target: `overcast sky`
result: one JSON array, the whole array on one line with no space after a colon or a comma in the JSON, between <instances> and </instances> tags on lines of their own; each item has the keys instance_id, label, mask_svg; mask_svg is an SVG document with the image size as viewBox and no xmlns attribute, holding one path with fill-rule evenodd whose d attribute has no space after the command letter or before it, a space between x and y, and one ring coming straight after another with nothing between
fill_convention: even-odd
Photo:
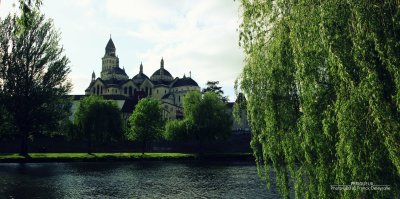
<instances>
[{"instance_id":1,"label":"overcast sky","mask_svg":"<svg viewBox=\"0 0 400 199\"><path fill-rule=\"evenodd\" d=\"M239 7L238 1L228 0L95 0L43 0L42 10L48 18L54 19L55 26L61 33L61 44L66 50L66 54L70 61L72 71L69 76L73 84L72 94L83 94L90 82L93 70L99 76L101 69L101 59L104 54L105 48L111 34L116 48L116 52L120 60L120 68L124 67L130 79L139 72L139 65L143 61L144 73L150 77L154 71L160 67L160 59L164 56L165 68L175 77L189 76L189 71L202 89L208 80L219 81L226 95L235 100L233 86L235 80L242 70L244 55L238 45ZM16 0L0 0L0 17L4 17L8 13L16 9L11 6Z\"/></svg>"}]
</instances>

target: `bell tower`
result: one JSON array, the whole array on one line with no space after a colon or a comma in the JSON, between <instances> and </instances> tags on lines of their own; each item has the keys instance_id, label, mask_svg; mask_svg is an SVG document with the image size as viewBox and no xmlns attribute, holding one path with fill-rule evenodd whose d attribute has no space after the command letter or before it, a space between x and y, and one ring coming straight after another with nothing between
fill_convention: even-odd
<instances>
[{"instance_id":1,"label":"bell tower","mask_svg":"<svg viewBox=\"0 0 400 199\"><path fill-rule=\"evenodd\" d=\"M119 68L119 59L117 55L116 57L116 49L110 34L110 38L105 48L105 53L102 59L102 65L101 78L105 80L108 79L112 78L110 75L109 71L110 71L114 68Z\"/></svg>"}]
</instances>

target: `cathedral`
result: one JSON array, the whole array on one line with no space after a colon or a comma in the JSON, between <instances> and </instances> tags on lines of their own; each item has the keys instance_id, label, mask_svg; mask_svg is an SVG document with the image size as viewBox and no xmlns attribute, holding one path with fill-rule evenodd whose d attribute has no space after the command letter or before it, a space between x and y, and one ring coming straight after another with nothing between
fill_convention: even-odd
<instances>
[{"instance_id":1,"label":"cathedral","mask_svg":"<svg viewBox=\"0 0 400 199\"><path fill-rule=\"evenodd\" d=\"M196 82L191 78L191 74L188 78L185 75L181 78L178 77L174 78L169 71L165 69L163 57L160 62L160 68L153 73L149 78L143 71L143 65L141 62L139 69L139 73L134 76L130 79L126 73L124 68L119 68L119 59L116 53L116 49L111 37L110 38L105 48L105 53L102 59L102 69L99 77L97 77L93 71L90 84L85 91L85 95L100 95L107 99L121 100L121 103L117 103L123 112L124 107L134 107L134 103L141 98L146 97L152 97L160 100L161 107L165 118L178 118L182 117L182 101L187 92L192 91L200 91L200 88Z\"/></svg>"}]
</instances>

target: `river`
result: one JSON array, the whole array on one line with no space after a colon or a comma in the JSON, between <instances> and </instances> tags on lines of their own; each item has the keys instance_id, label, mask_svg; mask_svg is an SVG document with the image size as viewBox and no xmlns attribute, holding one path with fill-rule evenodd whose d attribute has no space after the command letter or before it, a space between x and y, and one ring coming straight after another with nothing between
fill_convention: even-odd
<instances>
[{"instance_id":1,"label":"river","mask_svg":"<svg viewBox=\"0 0 400 199\"><path fill-rule=\"evenodd\" d=\"M219 162L215 163L203 162L189 162L169 161L165 162L155 161L145 161L141 162L91 162L69 163L0 163L0 196L6 198L175 198L279 198L274 188L267 190L265 183L261 181L257 174L256 166L251 162Z\"/></svg>"}]
</instances>

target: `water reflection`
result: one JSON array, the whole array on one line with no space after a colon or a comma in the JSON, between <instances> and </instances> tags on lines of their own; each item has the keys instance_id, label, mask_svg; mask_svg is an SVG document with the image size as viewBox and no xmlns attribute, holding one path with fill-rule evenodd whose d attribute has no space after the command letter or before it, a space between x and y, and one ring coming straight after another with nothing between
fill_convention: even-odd
<instances>
[{"instance_id":1,"label":"water reflection","mask_svg":"<svg viewBox=\"0 0 400 199\"><path fill-rule=\"evenodd\" d=\"M0 164L0 195L9 198L277 198L275 190L267 191L264 184L258 177L255 165L248 162L223 162L215 163L193 162L166 162L144 161L145 162L67 163L40 163L18 164Z\"/></svg>"}]
</instances>

